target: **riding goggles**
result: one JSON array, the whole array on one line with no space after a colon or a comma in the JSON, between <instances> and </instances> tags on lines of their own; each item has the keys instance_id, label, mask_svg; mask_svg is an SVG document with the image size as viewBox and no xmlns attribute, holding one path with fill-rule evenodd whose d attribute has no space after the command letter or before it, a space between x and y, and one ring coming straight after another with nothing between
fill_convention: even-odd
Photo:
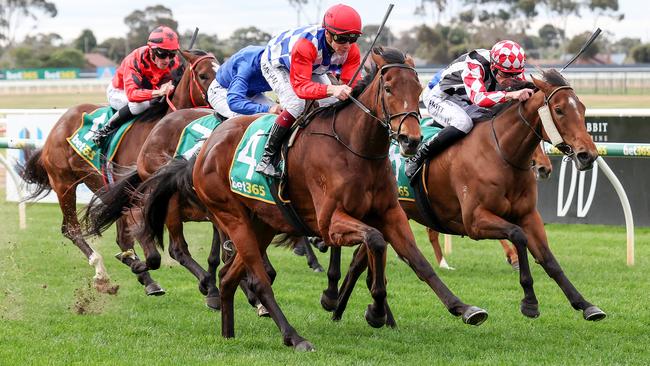
<instances>
[{"instance_id":1,"label":"riding goggles","mask_svg":"<svg viewBox=\"0 0 650 366\"><path fill-rule=\"evenodd\" d=\"M153 49L154 56L157 58L162 59L173 58L175 55L175 51L156 48L157 49Z\"/></svg>"},{"instance_id":2,"label":"riding goggles","mask_svg":"<svg viewBox=\"0 0 650 366\"><path fill-rule=\"evenodd\" d=\"M349 34L337 34L329 32L333 41L338 44L344 44L349 43L351 44L356 42L360 36L360 34L353 33Z\"/></svg>"}]
</instances>

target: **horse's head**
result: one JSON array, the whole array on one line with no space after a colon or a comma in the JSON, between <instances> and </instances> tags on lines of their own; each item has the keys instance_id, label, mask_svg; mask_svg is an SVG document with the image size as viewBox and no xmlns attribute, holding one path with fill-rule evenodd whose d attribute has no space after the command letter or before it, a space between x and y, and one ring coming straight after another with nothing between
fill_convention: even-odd
<instances>
[{"instance_id":1,"label":"horse's head","mask_svg":"<svg viewBox=\"0 0 650 366\"><path fill-rule=\"evenodd\" d=\"M209 107L207 96L207 91L211 83L215 77L218 64L214 55L200 50L183 50L181 54L188 64L174 92L174 103L177 108L200 107Z\"/></svg>"},{"instance_id":2,"label":"horse's head","mask_svg":"<svg viewBox=\"0 0 650 366\"><path fill-rule=\"evenodd\" d=\"M549 178L552 171L552 164L549 158L545 153L540 143L535 150L532 157L532 168L535 175L536 179L541 180L545 180Z\"/></svg>"},{"instance_id":3,"label":"horse's head","mask_svg":"<svg viewBox=\"0 0 650 366\"><path fill-rule=\"evenodd\" d=\"M413 60L398 50L379 47L374 47L372 54L372 59L375 63L378 70L368 92L376 95L374 110L375 115L381 117L386 123L390 125L391 133L399 143L401 154L407 156L415 153L421 140L419 105L419 98L422 88L415 70Z\"/></svg>"},{"instance_id":4,"label":"horse's head","mask_svg":"<svg viewBox=\"0 0 650 366\"><path fill-rule=\"evenodd\" d=\"M566 80L557 70L552 69L543 72L543 80L533 78L534 85L541 91L535 94L531 101L540 103L539 113L543 126L543 137L549 140L563 153L574 160L578 170L587 170L592 168L594 160L598 157L597 149L591 137L586 130L585 119L585 107Z\"/></svg>"}]
</instances>

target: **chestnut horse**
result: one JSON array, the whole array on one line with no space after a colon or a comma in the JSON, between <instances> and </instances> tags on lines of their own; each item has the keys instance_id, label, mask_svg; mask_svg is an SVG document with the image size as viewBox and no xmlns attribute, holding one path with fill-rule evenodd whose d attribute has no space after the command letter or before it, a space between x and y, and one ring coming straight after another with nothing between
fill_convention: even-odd
<instances>
[{"instance_id":1,"label":"chestnut horse","mask_svg":"<svg viewBox=\"0 0 650 366\"><path fill-rule=\"evenodd\" d=\"M527 249L561 289L574 309L583 311L584 320L597 321L606 317L605 312L587 301L570 282L549 248L542 219L536 207L537 187L534 174L529 167L533 153L542 139L549 140L553 135L557 148L574 161L578 170L590 170L599 153L585 127L585 107L561 74L554 69L542 72L543 80L533 79L536 91L527 102L514 103L490 121L478 123L466 137L431 160L418 177L427 189L426 194L430 209L445 232L456 235L466 235L473 239L507 239L515 245L520 263L519 278L524 294L520 309L525 316L535 318L540 314L528 260ZM367 248L360 245L340 291L334 319L340 318L356 281L368 264ZM433 221L418 210L415 203L403 201L402 206L410 218L426 226ZM543 124L537 108L546 106L550 108L550 118Z\"/></svg>"},{"instance_id":2,"label":"chestnut horse","mask_svg":"<svg viewBox=\"0 0 650 366\"><path fill-rule=\"evenodd\" d=\"M375 48L371 57L377 67L354 88L352 101L340 102L315 115L311 123L304 127L286 156L288 197L307 228L317 233L331 246L349 246L363 243L368 247L369 263L372 270L371 293L375 302L366 310L366 319L372 326L381 327L386 323L386 299L385 276L386 242L390 243L397 253L409 263L420 279L426 281L453 315L462 316L466 323L478 325L487 318L487 311L465 304L444 285L417 247L406 217L397 200L397 187L392 175L388 155L391 137L396 138L403 153L414 153L420 140L418 101L421 87L411 60L398 51ZM284 344L299 350L313 350L312 344L299 335L289 323L275 300L270 279L264 267L263 256L274 234L278 232L302 234L287 221L275 205L241 196L231 191L229 172L236 148L249 125L260 116L243 116L230 119L217 127L205 144L195 161L172 161L140 187L153 186L144 206L144 233L161 240L162 224L169 197L176 193L183 195L193 189L210 212L209 219L232 239L237 253L220 271L222 336L234 338L234 319L233 296L237 285L248 270L254 290L281 331Z\"/></svg>"},{"instance_id":3,"label":"chestnut horse","mask_svg":"<svg viewBox=\"0 0 650 366\"><path fill-rule=\"evenodd\" d=\"M66 139L76 131L84 114L91 112L102 106L90 104L81 104L67 110L55 125L47 138L43 148L35 153L26 163L21 173L22 178L29 183L35 184L37 188L30 198L55 190L63 216L62 233L81 250L95 270L94 285L101 292L116 293L119 286L111 284L100 253L92 249L83 236L77 216L76 205L76 187L83 182L94 192L105 185L104 178L75 152ZM124 136L119 148L112 161L115 166L127 166L135 164L141 147L157 121L165 114L176 108L187 108L206 103L206 91L215 75L213 64L215 57L202 51L194 50L180 52L189 64L178 81L172 97L168 102L172 107L168 108L167 104L158 104L140 116ZM125 255L120 256L122 262L129 266L149 295L162 295L165 291L149 276L148 269L157 269L160 265L160 256L154 246L143 246L146 263L141 262L133 251L133 239L127 231L130 218L125 216L118 221L117 230L117 244ZM115 180L122 179L121 172L115 171Z\"/></svg>"},{"instance_id":4,"label":"chestnut horse","mask_svg":"<svg viewBox=\"0 0 650 366\"><path fill-rule=\"evenodd\" d=\"M540 144L535 150L532 157L532 169L537 180L545 180L549 178L552 171L552 164L549 158L544 151ZM436 261L440 268L453 270L454 268L450 267L443 255L439 240L439 233L433 229L427 227L426 230L431 244L433 248ZM519 271L519 266L518 257L514 245L507 243L509 242L503 239L499 241L506 256L507 263L511 265L514 270Z\"/></svg>"}]
</instances>

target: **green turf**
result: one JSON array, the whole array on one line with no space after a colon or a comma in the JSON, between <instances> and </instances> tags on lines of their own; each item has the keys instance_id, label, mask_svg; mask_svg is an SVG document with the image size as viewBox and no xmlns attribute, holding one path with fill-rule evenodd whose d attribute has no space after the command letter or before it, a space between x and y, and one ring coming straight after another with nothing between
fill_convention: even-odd
<instances>
[{"instance_id":1,"label":"green turf","mask_svg":"<svg viewBox=\"0 0 650 366\"><path fill-rule=\"evenodd\" d=\"M289 364L418 364L556 365L645 364L650 360L650 316L648 312L650 240L650 229L637 229L636 267L625 266L625 233L622 227L571 225L546 226L555 254L569 277L584 296L607 312L609 318L597 323L583 321L581 313L573 310L557 286L536 265L532 268L542 317L532 320L521 316L518 303L522 296L517 274L506 265L498 242L492 241L475 242L455 238L450 263L458 268L454 271L437 271L449 287L465 301L486 308L491 316L481 327L468 326L449 314L432 292L390 250L387 267L389 300L398 323L398 329L372 329L362 317L370 298L364 283L357 287L342 321L334 323L320 306L319 297L326 283L326 274L310 272L303 257L297 257L284 248L272 248L269 253L278 273L274 288L278 301L292 325L318 348L316 353L300 354L282 345L280 333L270 318L258 319L239 291L236 300L236 338L227 340L220 336L220 314L206 309L193 276L163 253L163 267L151 274L169 291L164 297L147 297L129 270L111 256L118 251L112 230L94 246L103 254L112 279L121 286L117 296L97 294L88 286L93 272L78 249L60 234L60 213L57 205L46 204L28 206L28 229L19 231L16 204L4 202L4 191L0 191L0 346L0 364L142 364L167 365L204 364L248 365ZM186 231L194 255L204 264L209 250L210 232L207 224L191 224ZM414 225L420 247L428 258L434 258L421 226ZM76 314L75 303L83 301L87 314ZM327 265L327 256L319 254L320 263ZM350 252L348 248L344 261L348 264Z\"/></svg>"}]
</instances>

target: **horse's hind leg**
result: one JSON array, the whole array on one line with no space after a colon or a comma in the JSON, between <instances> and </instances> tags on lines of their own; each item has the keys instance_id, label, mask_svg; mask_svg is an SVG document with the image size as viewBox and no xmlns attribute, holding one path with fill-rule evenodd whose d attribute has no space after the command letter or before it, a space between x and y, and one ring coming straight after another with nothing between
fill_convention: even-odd
<instances>
[{"instance_id":1,"label":"horse's hind leg","mask_svg":"<svg viewBox=\"0 0 650 366\"><path fill-rule=\"evenodd\" d=\"M427 227L426 229L430 243L431 243L437 262L440 268L452 270L455 268L450 267L443 255L442 250L440 245L439 236L440 233L432 229Z\"/></svg>"},{"instance_id":2,"label":"horse's hind leg","mask_svg":"<svg viewBox=\"0 0 650 366\"><path fill-rule=\"evenodd\" d=\"M606 313L594 305L588 302L573 285L564 273L562 269L549 248L541 217L536 210L534 213L528 216L522 221L522 225L529 238L528 246L532 254L538 263L543 267L545 271L558 285L562 290L574 309L583 311L583 316L585 320L597 321L606 318Z\"/></svg>"},{"instance_id":3,"label":"horse's hind leg","mask_svg":"<svg viewBox=\"0 0 650 366\"><path fill-rule=\"evenodd\" d=\"M424 256L417 247L412 231L410 230L406 215L401 208L397 207L390 210L383 215L380 226L387 240L402 259L406 261L420 279L426 282L432 289L440 299L450 313L456 316L462 316L463 321L468 324L475 325L480 325L486 320L488 315L486 311L480 308L463 303L460 299L453 294L449 289L440 279Z\"/></svg>"},{"instance_id":4,"label":"horse's hind leg","mask_svg":"<svg viewBox=\"0 0 650 366\"><path fill-rule=\"evenodd\" d=\"M66 184L53 184L51 188L56 192L61 210L63 214L63 221L61 229L64 236L71 240L82 252L87 258L90 265L95 268L94 285L96 289L100 292L111 294L116 294L120 286L111 284L110 279L105 267L101 254L90 247L83 237L81 231L76 210L76 184L72 185Z\"/></svg>"},{"instance_id":5,"label":"horse's hind leg","mask_svg":"<svg viewBox=\"0 0 650 366\"><path fill-rule=\"evenodd\" d=\"M210 253L208 259L208 269L207 271L209 275L205 285L208 289L208 293L206 296L206 304L210 309L219 310L221 306L220 303L220 294L216 284L217 275L215 274L220 263L220 250L222 245L228 238L219 228L213 225L213 236Z\"/></svg>"},{"instance_id":6,"label":"horse's hind leg","mask_svg":"<svg viewBox=\"0 0 650 366\"><path fill-rule=\"evenodd\" d=\"M501 239L499 241L503 249L507 259L507 262L512 266L513 270L518 271L519 269L519 265L518 258L516 250L516 248L511 248L509 242L505 240Z\"/></svg>"},{"instance_id":7,"label":"horse's hind leg","mask_svg":"<svg viewBox=\"0 0 650 366\"><path fill-rule=\"evenodd\" d=\"M312 248L308 237L304 236L300 238L300 243L304 246L305 254L307 261L309 267L315 272L323 272L324 270L320 264Z\"/></svg>"},{"instance_id":8,"label":"horse's hind leg","mask_svg":"<svg viewBox=\"0 0 650 366\"><path fill-rule=\"evenodd\" d=\"M327 311L333 311L337 308L338 289L338 285L341 275L340 271L341 259L341 247L330 247L330 259L327 273L328 281L328 286L322 293L320 301L323 308Z\"/></svg>"},{"instance_id":9,"label":"horse's hind leg","mask_svg":"<svg viewBox=\"0 0 650 366\"><path fill-rule=\"evenodd\" d=\"M150 296L160 296L165 294L165 290L156 283L151 277L147 269L147 265L139 259L134 249L134 240L132 236L129 232L129 220L127 216L123 216L116 221L117 232L116 241L122 251L116 255L116 258L129 267L134 274L136 274L138 280L145 288L145 293ZM158 259L158 263L160 263L160 255L156 252Z\"/></svg>"}]
</instances>

